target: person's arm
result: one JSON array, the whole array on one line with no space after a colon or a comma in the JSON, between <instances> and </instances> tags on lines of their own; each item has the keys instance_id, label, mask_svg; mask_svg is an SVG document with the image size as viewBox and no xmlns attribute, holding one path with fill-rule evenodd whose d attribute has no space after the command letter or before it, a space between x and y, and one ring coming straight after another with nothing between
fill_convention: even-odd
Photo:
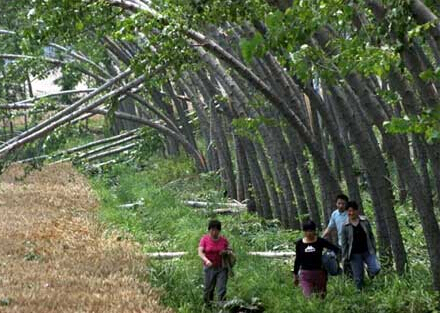
<instances>
[{"instance_id":1,"label":"person's arm","mask_svg":"<svg viewBox=\"0 0 440 313\"><path fill-rule=\"evenodd\" d=\"M324 231L322 235L323 238L327 238L330 233L332 229L329 228L331 227L327 227Z\"/></svg>"},{"instance_id":2,"label":"person's arm","mask_svg":"<svg viewBox=\"0 0 440 313\"><path fill-rule=\"evenodd\" d=\"M208 267L211 267L212 266L212 262L207 258L204 252L204 248L201 246L199 246L198 249L198 253L199 257L203 260L204 264Z\"/></svg>"},{"instance_id":3,"label":"person's arm","mask_svg":"<svg viewBox=\"0 0 440 313\"><path fill-rule=\"evenodd\" d=\"M300 253L299 240L296 244L295 254L294 271L293 269L294 280L294 284L296 287L299 283L299 279L298 274L300 266L301 260L301 255Z\"/></svg>"},{"instance_id":4,"label":"person's arm","mask_svg":"<svg viewBox=\"0 0 440 313\"><path fill-rule=\"evenodd\" d=\"M327 238L331 231L335 229L336 229L336 223L333 214L332 214L330 218L329 223L327 227L324 231L322 235L323 238Z\"/></svg>"},{"instance_id":5,"label":"person's arm","mask_svg":"<svg viewBox=\"0 0 440 313\"><path fill-rule=\"evenodd\" d=\"M347 244L348 246L348 240L346 230L346 226L343 226L343 229L341 235L341 240L342 258L343 263L344 261L348 256L348 249Z\"/></svg>"},{"instance_id":6,"label":"person's arm","mask_svg":"<svg viewBox=\"0 0 440 313\"><path fill-rule=\"evenodd\" d=\"M227 241L226 237L223 237L225 241L225 249L220 252L220 255L227 254L232 254L232 249L229 244L228 239Z\"/></svg>"},{"instance_id":7,"label":"person's arm","mask_svg":"<svg viewBox=\"0 0 440 313\"><path fill-rule=\"evenodd\" d=\"M327 240L323 238L321 238L321 240L323 247L331 250L336 253L338 253L340 252L340 248L337 246L333 244Z\"/></svg>"},{"instance_id":8,"label":"person's arm","mask_svg":"<svg viewBox=\"0 0 440 313\"><path fill-rule=\"evenodd\" d=\"M374 234L372 230L372 228L370 223L367 219L367 228L369 232L369 234L368 234L370 237L371 243L376 253L376 244Z\"/></svg>"}]
</instances>

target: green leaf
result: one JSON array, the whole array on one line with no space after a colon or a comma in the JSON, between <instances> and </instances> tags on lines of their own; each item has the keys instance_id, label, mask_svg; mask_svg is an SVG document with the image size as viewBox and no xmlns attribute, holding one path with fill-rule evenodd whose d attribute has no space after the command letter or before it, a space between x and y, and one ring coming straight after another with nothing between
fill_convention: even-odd
<instances>
[{"instance_id":1,"label":"green leaf","mask_svg":"<svg viewBox=\"0 0 440 313\"><path fill-rule=\"evenodd\" d=\"M282 23L280 23L283 19L283 13L277 10L277 11L269 13L266 17L265 22L265 23L267 27L270 32L277 33L281 28L282 30Z\"/></svg>"},{"instance_id":2,"label":"green leaf","mask_svg":"<svg viewBox=\"0 0 440 313\"><path fill-rule=\"evenodd\" d=\"M427 82L429 82L435 80L436 78L435 72L431 69L429 69L419 74L419 77L423 80Z\"/></svg>"},{"instance_id":3,"label":"green leaf","mask_svg":"<svg viewBox=\"0 0 440 313\"><path fill-rule=\"evenodd\" d=\"M77 31L82 31L84 29L84 25L81 21L77 21L79 22L77 22L76 21L75 28Z\"/></svg>"},{"instance_id":4,"label":"green leaf","mask_svg":"<svg viewBox=\"0 0 440 313\"><path fill-rule=\"evenodd\" d=\"M245 60L245 61L249 63L254 56L259 57L260 57L264 54L266 50L264 46L264 40L263 36L259 33L256 33L253 38L252 38L248 40L241 40L240 45L243 56Z\"/></svg>"},{"instance_id":5,"label":"green leaf","mask_svg":"<svg viewBox=\"0 0 440 313\"><path fill-rule=\"evenodd\" d=\"M411 126L411 122L408 117L404 118L393 118L391 119L393 120L384 122L383 125L387 131L387 132L395 134L398 134L405 133L409 132Z\"/></svg>"}]
</instances>

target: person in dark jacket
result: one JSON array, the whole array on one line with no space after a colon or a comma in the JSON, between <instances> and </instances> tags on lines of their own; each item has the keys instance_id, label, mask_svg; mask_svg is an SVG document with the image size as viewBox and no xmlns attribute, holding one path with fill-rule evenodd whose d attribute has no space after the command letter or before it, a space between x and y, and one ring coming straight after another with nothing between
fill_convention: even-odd
<instances>
[{"instance_id":1,"label":"person in dark jacket","mask_svg":"<svg viewBox=\"0 0 440 313\"><path fill-rule=\"evenodd\" d=\"M376 247L374 235L372 231L371 225L366 217L359 214L358 206L356 202L352 201L347 203L348 218L344 225L342 233L342 256L343 260L349 260L352 270L355 283L358 290L361 290L363 286L364 276L364 262L367 266L367 269L370 277L373 277L379 273L380 269L380 265L376 256Z\"/></svg>"},{"instance_id":2,"label":"person in dark jacket","mask_svg":"<svg viewBox=\"0 0 440 313\"><path fill-rule=\"evenodd\" d=\"M308 221L303 224L304 237L296 242L296 256L294 266L294 284L296 285L300 284L305 297L308 298L314 294L318 295L322 298L326 296L327 274L323 268L322 259L322 254L324 247L338 253L340 249L323 238L317 236L316 231L316 224L312 221Z\"/></svg>"}]
</instances>

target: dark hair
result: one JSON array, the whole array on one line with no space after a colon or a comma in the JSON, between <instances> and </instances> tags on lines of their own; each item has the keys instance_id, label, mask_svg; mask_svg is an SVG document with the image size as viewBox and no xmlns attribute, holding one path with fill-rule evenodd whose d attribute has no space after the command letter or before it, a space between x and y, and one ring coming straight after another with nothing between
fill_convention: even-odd
<instances>
[{"instance_id":1,"label":"dark hair","mask_svg":"<svg viewBox=\"0 0 440 313\"><path fill-rule=\"evenodd\" d=\"M218 230L221 231L221 222L217 220L210 220L208 224L208 230L212 229L213 228Z\"/></svg>"},{"instance_id":2,"label":"dark hair","mask_svg":"<svg viewBox=\"0 0 440 313\"><path fill-rule=\"evenodd\" d=\"M315 231L316 229L316 224L311 220L304 222L302 226L303 231Z\"/></svg>"},{"instance_id":3,"label":"dark hair","mask_svg":"<svg viewBox=\"0 0 440 313\"><path fill-rule=\"evenodd\" d=\"M356 202L354 201L349 201L346 206L347 210L349 208L353 208L354 210L358 210L358 206Z\"/></svg>"},{"instance_id":4,"label":"dark hair","mask_svg":"<svg viewBox=\"0 0 440 313\"><path fill-rule=\"evenodd\" d=\"M340 194L336 196L336 202L338 199L345 200L347 203L349 199L348 198L345 194Z\"/></svg>"}]
</instances>

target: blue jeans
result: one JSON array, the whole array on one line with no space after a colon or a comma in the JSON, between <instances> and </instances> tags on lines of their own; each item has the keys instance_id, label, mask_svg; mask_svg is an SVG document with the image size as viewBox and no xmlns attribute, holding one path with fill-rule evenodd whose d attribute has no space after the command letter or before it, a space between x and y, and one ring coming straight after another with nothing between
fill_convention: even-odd
<instances>
[{"instance_id":1,"label":"blue jeans","mask_svg":"<svg viewBox=\"0 0 440 313\"><path fill-rule=\"evenodd\" d=\"M367 270L370 277L373 277L380 272L380 265L375 254L370 254L366 252L359 254L352 254L350 258L350 263L352 270L354 279L357 289L362 289L364 277L364 262L367 266Z\"/></svg>"}]
</instances>

